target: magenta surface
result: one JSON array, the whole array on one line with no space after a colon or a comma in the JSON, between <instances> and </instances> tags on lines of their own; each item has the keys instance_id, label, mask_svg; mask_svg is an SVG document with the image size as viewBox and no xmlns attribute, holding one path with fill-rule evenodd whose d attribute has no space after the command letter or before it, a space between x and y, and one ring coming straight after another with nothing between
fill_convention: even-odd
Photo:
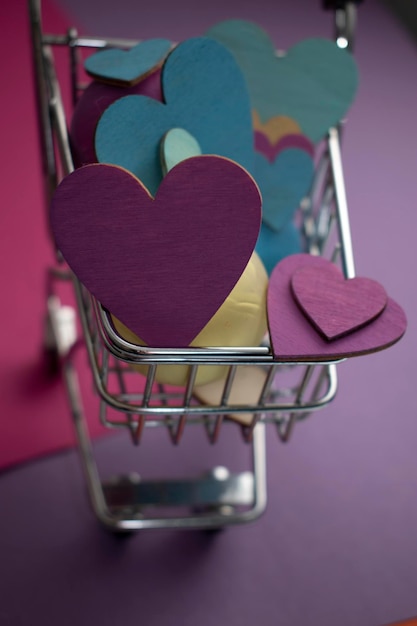
<instances>
[{"instance_id":1,"label":"magenta surface","mask_svg":"<svg viewBox=\"0 0 417 626\"><path fill-rule=\"evenodd\" d=\"M54 195L51 208L51 223L58 247L78 278L97 299L147 344L156 347L186 347L204 327L224 301L242 274L254 249L260 227L261 201L257 186L245 170L230 160L213 156L201 156L188 159L172 169L163 180L154 199L132 174L118 167L100 164L77 169L61 183Z\"/></svg>"},{"instance_id":2,"label":"magenta surface","mask_svg":"<svg viewBox=\"0 0 417 626\"><path fill-rule=\"evenodd\" d=\"M296 271L292 277L291 282L292 293L301 309L314 326L329 340L333 340L342 336L348 334L369 323L381 314L387 304L387 295L384 288L377 282L368 278L358 277L346 280L339 268L329 261L327 267L323 265L319 267L308 265Z\"/></svg>"},{"instance_id":3,"label":"magenta surface","mask_svg":"<svg viewBox=\"0 0 417 626\"><path fill-rule=\"evenodd\" d=\"M315 153L315 148L313 143L309 139L309 138L302 134L288 134L283 137L279 140L275 146L276 154L278 154L282 151L286 149L291 147L298 148L305 151L313 158Z\"/></svg>"},{"instance_id":4,"label":"magenta surface","mask_svg":"<svg viewBox=\"0 0 417 626\"><path fill-rule=\"evenodd\" d=\"M373 322L351 334L329 342L318 333L301 310L293 296L291 282L295 271L308 267L327 271L328 261L320 257L301 254L288 257L279 263L273 271L270 278L267 301L268 320L274 357L278 360L287 361L307 360L312 361L323 361L327 359L336 359L367 354L388 347L400 339L406 330L407 322L403 310L392 299L388 299L386 308Z\"/></svg>"}]
</instances>

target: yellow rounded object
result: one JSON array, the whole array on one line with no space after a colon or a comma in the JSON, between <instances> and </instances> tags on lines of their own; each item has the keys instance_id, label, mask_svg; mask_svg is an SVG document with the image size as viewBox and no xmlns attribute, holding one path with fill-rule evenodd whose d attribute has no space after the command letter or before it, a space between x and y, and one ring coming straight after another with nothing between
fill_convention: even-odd
<instances>
[{"instance_id":1,"label":"yellow rounded object","mask_svg":"<svg viewBox=\"0 0 417 626\"><path fill-rule=\"evenodd\" d=\"M223 304L189 346L196 347L222 347L245 346L258 346L267 331L266 300L268 278L267 273L262 262L255 251L239 280ZM188 365L162 364L157 366L155 380L160 383L176 386L186 386L190 369ZM224 376L228 370L227 366L213 365L203 365L198 368L195 385L201 385L211 382ZM143 341L116 318L112 316L113 321L116 332L125 340L136 345L144 345ZM146 376L149 365L131 365L135 369ZM183 313L186 314L186 302Z\"/></svg>"}]
</instances>

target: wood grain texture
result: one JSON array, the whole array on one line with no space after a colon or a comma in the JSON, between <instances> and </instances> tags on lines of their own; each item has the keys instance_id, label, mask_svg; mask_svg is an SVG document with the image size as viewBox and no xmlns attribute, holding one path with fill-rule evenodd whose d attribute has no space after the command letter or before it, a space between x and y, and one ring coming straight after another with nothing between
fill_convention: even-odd
<instances>
[{"instance_id":1,"label":"wood grain texture","mask_svg":"<svg viewBox=\"0 0 417 626\"><path fill-rule=\"evenodd\" d=\"M82 94L75 107L70 126L70 139L73 158L77 167L97 162L97 158L95 150L95 133L98 121L106 109L117 100L128 95L144 95L162 102L161 77L161 71L157 69L143 80L132 87L124 87L93 81Z\"/></svg>"},{"instance_id":2,"label":"wood grain texture","mask_svg":"<svg viewBox=\"0 0 417 626\"><path fill-rule=\"evenodd\" d=\"M243 75L232 55L224 46L208 38L194 38L179 44L167 57L162 70L163 104L152 99L140 96L129 96L119 100L106 109L97 126L95 146L99 162L119 165L132 172L144 183L151 193L155 193L162 179L159 151L161 139L171 129L177 127L187 130L199 143L204 154L216 154L235 160L253 174L253 141L249 95Z\"/></svg>"},{"instance_id":3,"label":"wood grain texture","mask_svg":"<svg viewBox=\"0 0 417 626\"><path fill-rule=\"evenodd\" d=\"M128 172L116 166L97 164L80 168L64 179L55 192L51 206L51 223L57 245L71 268L88 290L115 316L149 345L157 347L187 347L223 303L241 276L254 250L261 220L261 199L257 185L244 169L228 159L212 156L189 158L167 174L154 200L141 182Z\"/></svg>"},{"instance_id":4,"label":"wood grain texture","mask_svg":"<svg viewBox=\"0 0 417 626\"><path fill-rule=\"evenodd\" d=\"M291 281L295 272L304 267L327 268L329 261L319 257L302 254L287 257L276 266L270 278L267 302L268 321L273 353L276 360L285 362L302 361L320 361L335 360L367 354L387 348L397 342L404 334L407 324L405 313L399 305L389 297L385 309L373 322L351 334L330 342L317 332L296 303L292 293Z\"/></svg>"},{"instance_id":5,"label":"wood grain texture","mask_svg":"<svg viewBox=\"0 0 417 626\"><path fill-rule=\"evenodd\" d=\"M382 285L369 278L358 277L346 280L338 267L330 263L325 267L304 267L295 272L291 280L291 288L296 301L303 312L316 328L327 340L334 340L355 331L369 323L380 315L386 307L387 301L387 295Z\"/></svg>"},{"instance_id":6,"label":"wood grain texture","mask_svg":"<svg viewBox=\"0 0 417 626\"><path fill-rule=\"evenodd\" d=\"M221 347L244 346L258 346L267 332L266 305L266 298L268 282L268 277L264 267L258 255L254 252L249 262L235 286L218 310L191 343L189 347ZM156 367L155 382L177 386L185 386L188 381L190 369L189 365L161 364ZM202 385L224 377L227 373L227 366L219 364L212 365L199 365L194 385ZM121 337L136 345L144 345L143 340L128 329L117 318L111 316L116 330ZM133 369L143 374L147 374L149 365L132 365Z\"/></svg>"},{"instance_id":7,"label":"wood grain texture","mask_svg":"<svg viewBox=\"0 0 417 626\"><path fill-rule=\"evenodd\" d=\"M264 122L263 123L257 111L253 109L252 114L252 118L253 128L255 132L258 131L264 135L273 146L284 137L289 134L301 134L301 129L298 123L288 116L280 115L271 118Z\"/></svg>"},{"instance_id":8,"label":"wood grain texture","mask_svg":"<svg viewBox=\"0 0 417 626\"><path fill-rule=\"evenodd\" d=\"M257 152L255 154L254 176L260 188L263 201L263 221L272 229L279 232L293 217L302 200L308 193L312 182L314 171L314 164L310 155L306 152L297 148L287 148L278 154L272 164L264 156Z\"/></svg>"},{"instance_id":9,"label":"wood grain texture","mask_svg":"<svg viewBox=\"0 0 417 626\"><path fill-rule=\"evenodd\" d=\"M202 154L201 148L197 140L186 130L179 128L174 128L166 133L161 142L161 150L160 148L162 172L164 176L176 165L186 159L191 157L198 156Z\"/></svg>"},{"instance_id":10,"label":"wood grain texture","mask_svg":"<svg viewBox=\"0 0 417 626\"><path fill-rule=\"evenodd\" d=\"M145 78L157 68L162 65L165 58L172 47L172 43L168 40L160 38L143 41L129 50L123 50L114 48L110 49L102 50L88 57L84 63L84 67L87 73L97 80L112 84L124 86L133 86Z\"/></svg>"},{"instance_id":11,"label":"wood grain texture","mask_svg":"<svg viewBox=\"0 0 417 626\"><path fill-rule=\"evenodd\" d=\"M334 126L344 117L354 98L357 89L358 75L355 60L349 52L338 48L335 42L325 39L308 39L292 47L284 54L279 56L275 55L275 46L267 32L254 23L241 20L229 20L216 25L209 29L207 35L226 46L234 55L247 80L253 109L257 111L262 123L276 116L286 116L295 120L300 126L303 133L315 144L324 137L330 127Z\"/></svg>"}]
</instances>

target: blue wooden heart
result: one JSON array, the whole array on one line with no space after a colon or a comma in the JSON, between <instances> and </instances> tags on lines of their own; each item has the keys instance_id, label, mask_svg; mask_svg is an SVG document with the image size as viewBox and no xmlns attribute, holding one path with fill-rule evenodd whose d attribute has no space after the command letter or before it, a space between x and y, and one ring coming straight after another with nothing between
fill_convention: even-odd
<instances>
[{"instance_id":1,"label":"blue wooden heart","mask_svg":"<svg viewBox=\"0 0 417 626\"><path fill-rule=\"evenodd\" d=\"M253 109L257 111L263 123L279 114L290 117L298 122L303 132L315 143L322 139L330 127L337 124L344 116L353 100L357 87L358 78L355 60L350 53L337 47L336 43L329 40L317 38L304 40L287 51L284 56L276 56L274 44L267 33L256 24L241 20L231 20L217 24L208 31L207 35L226 46L234 55L247 80Z\"/></svg>"},{"instance_id":2,"label":"blue wooden heart","mask_svg":"<svg viewBox=\"0 0 417 626\"><path fill-rule=\"evenodd\" d=\"M277 264L284 258L290 255L300 253L302 249L301 242L301 236L298 228L293 222L289 222L278 232L272 230L264 223L262 223L255 250L261 259L267 272L269 276Z\"/></svg>"},{"instance_id":3,"label":"blue wooden heart","mask_svg":"<svg viewBox=\"0 0 417 626\"><path fill-rule=\"evenodd\" d=\"M163 138L161 142L160 151L162 168L164 176L174 167L185 159L201 155L201 150L200 146L194 137L189 133L183 129L179 128L173 128Z\"/></svg>"},{"instance_id":4,"label":"blue wooden heart","mask_svg":"<svg viewBox=\"0 0 417 626\"><path fill-rule=\"evenodd\" d=\"M279 231L291 220L301 201L309 191L313 176L314 166L312 157L306 152L299 148L288 148L279 153L274 162L270 163L261 153L255 153L254 177L259 186L263 200L263 220L272 230Z\"/></svg>"},{"instance_id":5,"label":"blue wooden heart","mask_svg":"<svg viewBox=\"0 0 417 626\"><path fill-rule=\"evenodd\" d=\"M103 50L92 55L85 60L84 67L86 72L95 78L108 82L132 85L144 78L152 71L162 63L172 46L171 41L164 39L151 39L140 43L129 50L111 49Z\"/></svg>"},{"instance_id":6,"label":"blue wooden heart","mask_svg":"<svg viewBox=\"0 0 417 626\"><path fill-rule=\"evenodd\" d=\"M105 111L97 126L95 144L97 157L100 162L116 164L130 171L143 181L151 193L155 193L162 179L159 149L162 137L172 128L180 127L192 134L199 143L203 154L217 154L234 160L253 173L253 161L254 155L251 113L249 95L243 75L232 55L225 47L209 38L192 38L178 45L167 57L162 70L162 84L164 103L142 96L129 96L119 99Z\"/></svg>"}]
</instances>

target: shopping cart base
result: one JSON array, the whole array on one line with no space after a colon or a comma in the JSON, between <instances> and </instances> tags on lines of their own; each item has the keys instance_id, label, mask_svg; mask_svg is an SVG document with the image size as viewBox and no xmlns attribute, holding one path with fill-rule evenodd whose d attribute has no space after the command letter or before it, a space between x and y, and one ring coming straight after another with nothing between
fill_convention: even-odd
<instances>
[{"instance_id":1,"label":"shopping cart base","mask_svg":"<svg viewBox=\"0 0 417 626\"><path fill-rule=\"evenodd\" d=\"M138 473L117 476L108 481L101 481L82 405L77 372L71 360L66 360L63 370L77 436L82 463L92 507L100 522L113 531L131 531L155 528L217 529L230 525L254 521L265 511L267 502L266 485L265 423L258 423L255 428L251 445L252 457L251 470L231 474L226 467L218 466L195 478L159 480L143 480Z\"/></svg>"},{"instance_id":2,"label":"shopping cart base","mask_svg":"<svg viewBox=\"0 0 417 626\"><path fill-rule=\"evenodd\" d=\"M254 497L254 478L252 472L243 472L239 474L230 474L226 467L220 466L215 468L210 472L194 479L143 481L137 473L126 476L119 476L109 482L104 483L103 489L107 505L110 511L124 510L128 509L139 513L148 507L186 507L192 510L219 510L224 515L226 511L231 512L235 507L250 506Z\"/></svg>"}]
</instances>

